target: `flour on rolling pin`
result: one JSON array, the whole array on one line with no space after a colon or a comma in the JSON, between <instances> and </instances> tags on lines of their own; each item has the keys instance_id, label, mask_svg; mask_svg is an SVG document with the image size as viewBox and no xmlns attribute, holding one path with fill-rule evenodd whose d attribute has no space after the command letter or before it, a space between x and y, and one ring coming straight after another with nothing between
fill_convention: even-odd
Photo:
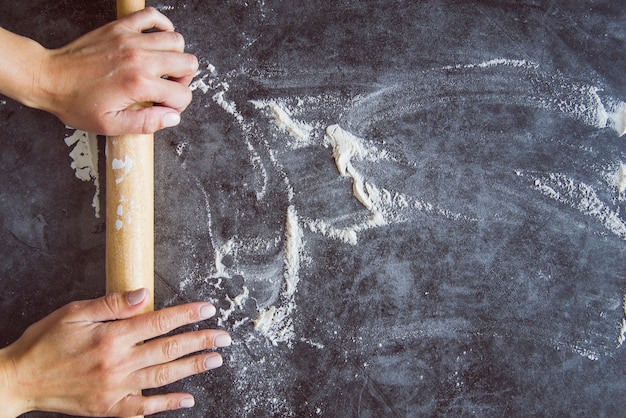
<instances>
[{"instance_id":1,"label":"flour on rolling pin","mask_svg":"<svg viewBox=\"0 0 626 418\"><path fill-rule=\"evenodd\" d=\"M118 160L120 159L113 158L112 163L112 168L116 174L115 183L116 185L121 183L123 180L125 175L129 173L133 166L134 162L128 155L125 155L123 160Z\"/></svg>"},{"instance_id":2,"label":"flour on rolling pin","mask_svg":"<svg viewBox=\"0 0 626 418\"><path fill-rule=\"evenodd\" d=\"M71 168L75 170L76 177L84 181L93 181L95 188L95 193L92 200L92 206L94 209L96 218L100 218L100 203L99 198L100 190L98 166L98 152L97 135L80 130L75 130L71 136L65 138L66 145L73 148L69 155L72 159Z\"/></svg>"}]
</instances>

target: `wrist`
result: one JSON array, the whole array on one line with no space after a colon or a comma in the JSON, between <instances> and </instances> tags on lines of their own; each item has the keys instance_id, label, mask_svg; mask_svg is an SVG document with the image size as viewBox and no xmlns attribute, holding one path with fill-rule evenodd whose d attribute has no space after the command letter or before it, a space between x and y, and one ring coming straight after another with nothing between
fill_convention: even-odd
<instances>
[{"instance_id":1,"label":"wrist","mask_svg":"<svg viewBox=\"0 0 626 418\"><path fill-rule=\"evenodd\" d=\"M41 79L45 72L46 57L49 52L39 43L31 39L17 35L0 28L0 61L2 65L0 69L0 93L9 97L29 107L46 110L46 93L42 88Z\"/></svg>"},{"instance_id":2,"label":"wrist","mask_svg":"<svg viewBox=\"0 0 626 418\"><path fill-rule=\"evenodd\" d=\"M9 346L0 350L0 405L3 405L0 409L0 418L13 418L29 411L23 398L19 396L16 368L12 357L9 353Z\"/></svg>"}]
</instances>

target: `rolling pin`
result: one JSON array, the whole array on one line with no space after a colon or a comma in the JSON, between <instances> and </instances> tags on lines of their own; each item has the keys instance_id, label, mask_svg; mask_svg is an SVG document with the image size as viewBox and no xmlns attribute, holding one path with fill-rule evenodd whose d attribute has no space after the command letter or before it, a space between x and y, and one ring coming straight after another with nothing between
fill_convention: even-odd
<instances>
[{"instance_id":1,"label":"rolling pin","mask_svg":"<svg viewBox=\"0 0 626 418\"><path fill-rule=\"evenodd\" d=\"M107 137L106 146L106 292L125 292L141 288L149 289L150 300L143 312L154 311L154 147L152 134L128 134L117 136ZM145 0L117 0L117 17L122 18L145 7ZM138 109L152 105L147 103L133 105L129 109Z\"/></svg>"},{"instance_id":2,"label":"rolling pin","mask_svg":"<svg viewBox=\"0 0 626 418\"><path fill-rule=\"evenodd\" d=\"M108 137L106 145L106 292L124 292L144 287L150 291L151 300L145 311L154 310L154 147L152 134L130 134ZM117 13L119 19L145 7L145 0L117 0ZM146 103L133 105L132 110L152 105Z\"/></svg>"}]
</instances>

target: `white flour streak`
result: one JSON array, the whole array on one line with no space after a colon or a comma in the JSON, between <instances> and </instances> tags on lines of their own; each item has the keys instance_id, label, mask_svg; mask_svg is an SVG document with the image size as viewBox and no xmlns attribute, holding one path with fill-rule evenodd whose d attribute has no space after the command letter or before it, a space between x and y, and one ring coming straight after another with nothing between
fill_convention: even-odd
<instances>
[{"instance_id":1,"label":"white flour streak","mask_svg":"<svg viewBox=\"0 0 626 418\"><path fill-rule=\"evenodd\" d=\"M619 217L619 208L612 210L603 202L599 199L595 190L590 186L582 182L576 182L572 179L562 174L551 173L543 177L534 179L534 187L544 195L578 210L582 213L586 215L594 218L601 222L604 227L614 234L626 240L626 223Z\"/></svg>"},{"instance_id":2,"label":"white flour streak","mask_svg":"<svg viewBox=\"0 0 626 418\"><path fill-rule=\"evenodd\" d=\"M304 245L303 234L296 211L293 205L289 205L287 212L286 221L284 257L284 269L285 287L282 297L282 302L279 307L271 306L266 309L259 309L259 313L254 322L255 329L265 337L268 342L275 346L282 342L286 343L290 346L295 335L294 326L291 316L296 307L295 296L300 279L299 273Z\"/></svg>"},{"instance_id":3,"label":"white flour streak","mask_svg":"<svg viewBox=\"0 0 626 418\"><path fill-rule=\"evenodd\" d=\"M256 197L258 201L262 200L266 197L268 182L268 174L264 164L261 158L256 150L250 141L246 138L246 143L249 155L249 160L255 174L255 183L260 183L252 185L256 190ZM260 176L260 180L258 179Z\"/></svg>"},{"instance_id":4,"label":"white flour streak","mask_svg":"<svg viewBox=\"0 0 626 418\"><path fill-rule=\"evenodd\" d=\"M621 321L621 325L618 340L618 348L622 346L622 345L626 339L626 293L623 297L623 302L622 307L624 316Z\"/></svg>"},{"instance_id":5,"label":"white flour streak","mask_svg":"<svg viewBox=\"0 0 626 418\"><path fill-rule=\"evenodd\" d=\"M200 89L204 94L208 93L208 92L211 87L205 83L205 78L206 80L207 75L204 75L203 77L199 79L192 82L189 87L191 91L196 91L194 90Z\"/></svg>"},{"instance_id":6,"label":"white flour streak","mask_svg":"<svg viewBox=\"0 0 626 418\"><path fill-rule=\"evenodd\" d=\"M76 177L84 181L93 181L95 188L95 193L92 200L92 206L94 209L96 218L100 218L100 203L99 198L100 190L98 166L98 156L97 135L80 130L75 130L71 136L65 138L65 142L68 147L74 146L69 155L72 159L71 168L75 170Z\"/></svg>"},{"instance_id":7,"label":"white flour streak","mask_svg":"<svg viewBox=\"0 0 626 418\"><path fill-rule=\"evenodd\" d=\"M274 346L276 346L280 343L286 343L290 346L295 335L293 322L291 315L296 305L292 302L278 307L272 306L266 309L261 309L258 316L254 321L254 326L257 331L266 337L266 340Z\"/></svg>"},{"instance_id":8,"label":"white flour streak","mask_svg":"<svg viewBox=\"0 0 626 418\"><path fill-rule=\"evenodd\" d=\"M359 202L370 211L376 210L373 203L365 189L365 182L362 175L356 170L352 164L352 159L359 160L376 161L388 159L387 153L376 149L366 147L363 140L344 130L338 125L330 125L326 131L327 135L333 147L333 155L338 170L341 176L347 176L352 178L353 186L353 193Z\"/></svg>"},{"instance_id":9,"label":"white flour streak","mask_svg":"<svg viewBox=\"0 0 626 418\"><path fill-rule=\"evenodd\" d=\"M460 64L452 66L447 66L443 67L444 70L459 69L483 68L487 68L497 66L501 66L520 67L536 69L538 66L537 64L524 60L506 59L502 58L498 58L479 63L480 64Z\"/></svg>"},{"instance_id":10,"label":"white flour streak","mask_svg":"<svg viewBox=\"0 0 626 418\"><path fill-rule=\"evenodd\" d=\"M304 243L302 230L300 226L297 214L293 205L289 205L287 213L286 225L285 260L285 277L286 283L285 296L289 297L295 293L299 280L299 274L301 254Z\"/></svg>"},{"instance_id":11,"label":"white flour streak","mask_svg":"<svg viewBox=\"0 0 626 418\"><path fill-rule=\"evenodd\" d=\"M226 321L228 320L230 316L236 309L243 310L244 303L245 303L249 296L249 290L247 286L243 286L242 293L231 299L227 294L225 298L230 305L228 309L222 309L220 317L218 319L218 326L225 326ZM244 323L241 321L240 325ZM234 330L237 327L233 327Z\"/></svg>"},{"instance_id":12,"label":"white flour streak","mask_svg":"<svg viewBox=\"0 0 626 418\"><path fill-rule=\"evenodd\" d=\"M314 128L310 125L301 121L295 120L285 106L273 100L265 101L254 100L250 102L258 109L262 109L269 108L273 115L273 119L279 130L287 133L297 141L294 143L288 143L293 148L298 148L312 144L311 143L311 134Z\"/></svg>"},{"instance_id":13,"label":"white flour streak","mask_svg":"<svg viewBox=\"0 0 626 418\"><path fill-rule=\"evenodd\" d=\"M225 99L224 95L225 91L220 91L212 96L214 101L228 113L235 117L238 122L243 122L243 118L241 114L237 111L235 103L226 99Z\"/></svg>"},{"instance_id":14,"label":"white flour streak","mask_svg":"<svg viewBox=\"0 0 626 418\"><path fill-rule=\"evenodd\" d=\"M626 165L622 162L620 162L619 166L616 171L611 177L612 186L614 186L617 192L618 196L618 200L626 200L624 193L626 189Z\"/></svg>"},{"instance_id":15,"label":"white flour streak","mask_svg":"<svg viewBox=\"0 0 626 418\"><path fill-rule=\"evenodd\" d=\"M613 128L617 133L620 137L626 134L626 103L622 102L618 102L618 103L608 106L607 113L607 125Z\"/></svg>"},{"instance_id":16,"label":"white flour streak","mask_svg":"<svg viewBox=\"0 0 626 418\"><path fill-rule=\"evenodd\" d=\"M156 9L162 12L165 11L170 11L175 9L175 7L176 6L163 4L159 4L155 6Z\"/></svg>"},{"instance_id":17,"label":"white flour streak","mask_svg":"<svg viewBox=\"0 0 626 418\"><path fill-rule=\"evenodd\" d=\"M611 128L620 136L626 134L626 102L610 97L600 98L601 88L589 85L582 85L569 81L559 73L549 74L542 72L537 64L524 60L498 58L476 64L461 64L446 66L441 69L446 70L481 70L499 66L517 69L525 76L520 79L520 84L528 84L528 98L519 97L524 101L529 100L529 104L551 111L558 111L589 126L600 129Z\"/></svg>"},{"instance_id":18,"label":"white flour streak","mask_svg":"<svg viewBox=\"0 0 626 418\"><path fill-rule=\"evenodd\" d=\"M354 166L352 161L376 162L393 160L385 150L380 150L375 147L366 145L365 140L357 137L337 125L331 125L326 130L327 136L333 148L333 155L338 172L342 177L351 177L353 195L370 213L370 218L363 222L353 224L347 227L335 227L326 221L317 219L307 221L306 225L313 232L319 233L326 237L338 239L352 245L357 244L357 232L389 224L391 222L397 223L409 221L408 214L413 211L421 211L432 212L452 220L472 220L465 216L443 209L436 209L433 205L421 201L416 198L382 188L367 180Z\"/></svg>"}]
</instances>

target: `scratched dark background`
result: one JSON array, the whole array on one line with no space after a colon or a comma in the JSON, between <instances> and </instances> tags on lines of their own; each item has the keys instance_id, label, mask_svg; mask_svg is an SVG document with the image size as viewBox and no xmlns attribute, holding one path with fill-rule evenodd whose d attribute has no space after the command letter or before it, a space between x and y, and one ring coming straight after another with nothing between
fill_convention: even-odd
<instances>
[{"instance_id":1,"label":"scratched dark background","mask_svg":"<svg viewBox=\"0 0 626 418\"><path fill-rule=\"evenodd\" d=\"M195 394L196 408L159 415L165 417L360 416L622 416L626 407L625 348L618 344L626 283L624 200L607 177L626 159L626 147L614 129L591 122L594 87L606 108L626 98L626 10L620 2L510 1L178 1L147 2L168 14L202 64L197 79L208 87L194 90L194 100L178 128L156 134L156 307L202 299L211 300L221 308L220 325L233 333L234 345L224 351L224 367L151 392L182 390ZM91 208L94 185L75 178L63 139L72 133L53 117L3 98L0 107L0 223L1 344L10 344L32 323L70 301L102 296L104 289L104 225ZM429 210L392 205L388 224L359 232L356 246L307 229L309 220L322 220L344 227L367 217L368 212L352 195L351 180L338 175L323 129L335 123L395 158L391 161L352 161L370 182L434 208ZM115 18L113 1L1 1L0 26L55 48ZM287 207L295 208L305 237L290 340L272 345L251 324L260 307L288 305L282 298ZM297 149L288 134L277 129L267 109L257 109L249 100L273 100L292 110L292 116L313 126L312 143ZM217 271L215 255L231 242L239 245L222 259L223 270ZM247 289L250 296L226 318L229 302ZM237 114L223 110L213 97L218 93L237 107ZM583 201L589 188L602 214L596 216ZM546 184L559 193L560 200L541 192ZM602 222L612 212L618 228ZM103 146L100 142L100 173L104 173ZM34 411L29 417L55 416Z\"/></svg>"}]
</instances>

